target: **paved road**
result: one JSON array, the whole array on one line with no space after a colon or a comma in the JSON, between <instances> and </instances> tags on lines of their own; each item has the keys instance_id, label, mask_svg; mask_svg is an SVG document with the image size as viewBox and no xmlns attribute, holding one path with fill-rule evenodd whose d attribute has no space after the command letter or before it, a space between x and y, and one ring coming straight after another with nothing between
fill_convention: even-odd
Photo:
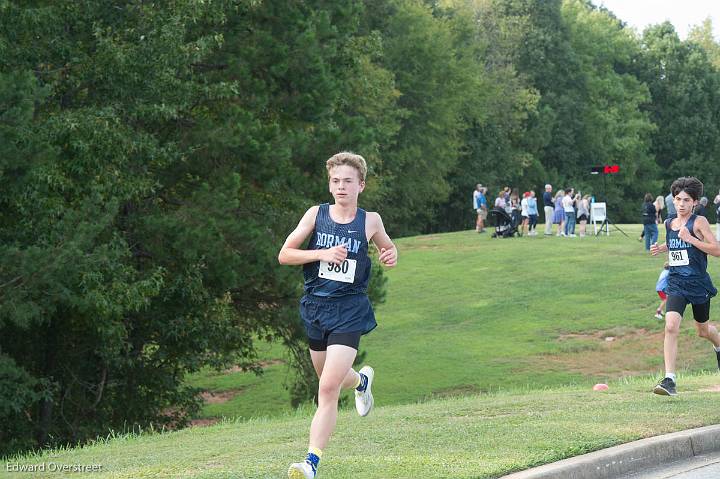
<instances>
[{"instance_id":1,"label":"paved road","mask_svg":"<svg viewBox=\"0 0 720 479\"><path fill-rule=\"evenodd\" d=\"M632 474L623 476L617 479L716 479L720 478L720 452L711 455L697 456L692 459L672 463L640 473Z\"/></svg>"}]
</instances>

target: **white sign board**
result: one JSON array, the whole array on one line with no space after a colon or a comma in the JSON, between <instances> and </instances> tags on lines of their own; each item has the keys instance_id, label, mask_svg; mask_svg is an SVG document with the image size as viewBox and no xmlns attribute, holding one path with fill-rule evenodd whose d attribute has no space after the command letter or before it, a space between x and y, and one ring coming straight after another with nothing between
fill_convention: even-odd
<instances>
[{"instance_id":1,"label":"white sign board","mask_svg":"<svg viewBox=\"0 0 720 479\"><path fill-rule=\"evenodd\" d=\"M591 220L593 223L594 231L597 236L597 223L601 223L606 220L606 202L596 202L591 204ZM609 228L606 228L606 235L609 235Z\"/></svg>"}]
</instances>

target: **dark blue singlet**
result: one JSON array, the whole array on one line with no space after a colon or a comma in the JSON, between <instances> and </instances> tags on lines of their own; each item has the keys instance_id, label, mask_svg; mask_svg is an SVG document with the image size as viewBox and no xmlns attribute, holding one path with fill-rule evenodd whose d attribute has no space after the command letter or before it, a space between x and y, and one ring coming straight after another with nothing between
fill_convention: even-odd
<instances>
[{"instance_id":1,"label":"dark blue singlet","mask_svg":"<svg viewBox=\"0 0 720 479\"><path fill-rule=\"evenodd\" d=\"M314 229L306 249L326 249L342 244L346 245L348 252L347 259L357 260L354 283L347 283L318 277L320 262L306 263L303 268L305 294L318 297L335 298L353 295L366 294L371 272L371 261L368 255L368 243L365 230L366 216L365 210L359 208L353 221L346 224L337 223L330 218L329 203L319 205Z\"/></svg>"},{"instance_id":2,"label":"dark blue singlet","mask_svg":"<svg viewBox=\"0 0 720 479\"><path fill-rule=\"evenodd\" d=\"M671 228L672 217L665 220L666 232L666 242L669 256L681 250L687 250L689 264L680 266L670 266L666 294L684 297L690 304L704 304L717 294L717 290L714 286L707 271L707 254L699 249L679 239L679 232ZM694 223L697 216L693 214L685 225L692 236L697 237L694 233Z\"/></svg>"}]
</instances>

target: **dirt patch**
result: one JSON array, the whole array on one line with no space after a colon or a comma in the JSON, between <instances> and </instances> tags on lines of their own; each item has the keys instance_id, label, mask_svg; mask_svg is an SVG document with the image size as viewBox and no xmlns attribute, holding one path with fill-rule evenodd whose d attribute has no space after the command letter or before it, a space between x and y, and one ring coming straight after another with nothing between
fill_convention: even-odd
<instances>
[{"instance_id":1,"label":"dirt patch","mask_svg":"<svg viewBox=\"0 0 720 479\"><path fill-rule=\"evenodd\" d=\"M564 334L557 338L559 352L534 356L529 360L528 365L517 369L522 371L535 370L540 363L544 369L576 373L591 377L617 378L626 376L656 373L662 368L664 330L652 331L644 328L634 329L627 327L620 327L607 330L584 334ZM693 328L682 326L678 346L678 369L683 370L701 369L708 364L708 344L706 340L697 337Z\"/></svg>"},{"instance_id":2,"label":"dirt patch","mask_svg":"<svg viewBox=\"0 0 720 479\"><path fill-rule=\"evenodd\" d=\"M543 356L542 360L549 367L590 376L619 376L643 374L648 372L649 368L648 359L662 355L663 331L649 332L643 328L627 334L622 335L617 332L597 332L587 335L565 335L557 340L560 341L591 339L594 344L591 349Z\"/></svg>"},{"instance_id":3,"label":"dirt patch","mask_svg":"<svg viewBox=\"0 0 720 479\"><path fill-rule=\"evenodd\" d=\"M459 385L447 388L443 388L435 390L431 393L433 398L445 398L463 396L478 394L484 391L476 385L470 384L465 384L463 385Z\"/></svg>"},{"instance_id":4,"label":"dirt patch","mask_svg":"<svg viewBox=\"0 0 720 479\"><path fill-rule=\"evenodd\" d=\"M273 365L281 364L285 364L285 361L281 359L273 359L271 360L261 361L257 363L262 368L266 368ZM246 370L238 366L234 366L231 368L227 369L222 372L227 373L247 372Z\"/></svg>"},{"instance_id":5,"label":"dirt patch","mask_svg":"<svg viewBox=\"0 0 720 479\"><path fill-rule=\"evenodd\" d=\"M698 390L700 391L707 392L715 392L720 393L720 385L716 385L708 388L702 389Z\"/></svg>"},{"instance_id":6,"label":"dirt patch","mask_svg":"<svg viewBox=\"0 0 720 479\"><path fill-rule=\"evenodd\" d=\"M201 397L206 404L221 404L229 401L241 393L241 389L233 389L235 390L220 391L222 392L205 391L201 393Z\"/></svg>"},{"instance_id":7,"label":"dirt patch","mask_svg":"<svg viewBox=\"0 0 720 479\"><path fill-rule=\"evenodd\" d=\"M635 329L620 327L608 330L598 331L591 333L569 333L558 336L558 341L564 341L582 339L593 339L607 341L613 341L616 339L647 336L649 334L656 334L656 332L652 333L643 328Z\"/></svg>"},{"instance_id":8,"label":"dirt patch","mask_svg":"<svg viewBox=\"0 0 720 479\"><path fill-rule=\"evenodd\" d=\"M219 419L213 418L209 418L211 419L194 419L189 422L190 427L204 427L208 426L213 425L219 422Z\"/></svg>"}]
</instances>

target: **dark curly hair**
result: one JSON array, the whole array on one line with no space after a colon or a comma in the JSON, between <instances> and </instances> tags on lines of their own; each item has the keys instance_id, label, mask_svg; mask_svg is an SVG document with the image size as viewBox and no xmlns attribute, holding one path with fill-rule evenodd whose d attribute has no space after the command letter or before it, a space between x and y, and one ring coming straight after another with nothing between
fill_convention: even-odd
<instances>
[{"instance_id":1,"label":"dark curly hair","mask_svg":"<svg viewBox=\"0 0 720 479\"><path fill-rule=\"evenodd\" d=\"M703 184L696 177L680 177L672 183L671 188L672 197L676 197L680 192L684 191L695 201L701 197L703 193Z\"/></svg>"}]
</instances>

